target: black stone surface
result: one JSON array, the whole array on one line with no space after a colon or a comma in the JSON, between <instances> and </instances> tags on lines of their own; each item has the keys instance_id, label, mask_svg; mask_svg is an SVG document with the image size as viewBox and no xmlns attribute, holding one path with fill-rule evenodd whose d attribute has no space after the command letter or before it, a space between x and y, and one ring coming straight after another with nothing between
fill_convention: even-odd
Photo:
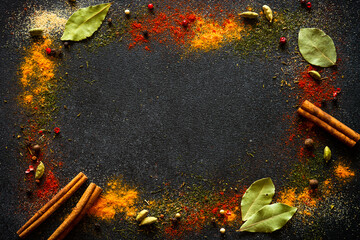
<instances>
[{"instance_id":1,"label":"black stone surface","mask_svg":"<svg viewBox=\"0 0 360 240\"><path fill-rule=\"evenodd\" d=\"M106 180L111 176L122 175L127 182L140 187L145 196L163 182L170 182L175 185L184 182L200 184L192 176L200 175L211 181L233 183L245 177L244 185L248 185L259 178L271 176L277 189L285 184L285 176L289 174L290 162L295 160L295 149L287 149L283 143L290 123L283 117L295 114L297 100L280 91L279 82L271 79L281 66L281 60L287 58L287 51L280 51L281 59L277 61L259 58L249 61L233 54L230 47L181 59L178 51L154 42L151 53L137 47L129 52L126 40L100 48L94 53L86 51L80 42L65 51L62 71L70 74L65 78L71 87L61 93L60 110L55 119L62 129L61 138L55 140L53 149L65 164L59 174L63 184L81 170L94 182L105 187ZM21 56L11 41L10 29L1 30L0 131L0 207L0 239L16 239L16 231L27 219L18 211L19 195L27 193L19 191L25 164L18 160L19 146L16 136L19 131L19 123L26 119L17 103L16 97L20 90L16 73ZM360 87L359 12L358 8L360 1L313 1L313 7L331 5L336 13L330 12L327 24L339 24L332 36L341 59L341 74L345 77L336 81L343 91L337 105L330 103L324 109L354 129L360 131ZM319 130L323 146L327 145L332 149L335 158L351 159L351 167L357 172L355 177L344 189L342 193L350 199L344 208L346 212L344 219L318 217L322 232L321 239L359 239L359 145L351 150ZM92 219L86 218L66 239L121 239L112 229L116 223L109 223L96 230ZM270 234L228 233L224 239L304 239L303 231L290 224L283 230ZM11 13L21 10L25 1L3 0L0 4L1 24L5 26ZM29 239L46 239L60 223L61 209ZM199 234L191 234L185 239L220 239L218 229L207 228ZM265 4L292 9L300 7L297 1L270 1ZM139 234L136 239L153 239L152 235ZM243 3L231 1L224 4L232 8ZM51 6L56 1L40 2L35 5ZM229 167L239 159L242 164L238 167ZM307 237L317 240L319 235L309 233ZM74 199L62 208L67 209L74 205ZM252 159L246 152L257 152ZM137 0L134 5L147 4ZM95 81L91 85L83 80ZM87 61L89 67L81 68ZM249 1L249 5L260 5ZM75 199L82 195L77 192ZM121 7L122 2L116 1ZM77 58L80 51L81 59Z\"/></svg>"}]
</instances>

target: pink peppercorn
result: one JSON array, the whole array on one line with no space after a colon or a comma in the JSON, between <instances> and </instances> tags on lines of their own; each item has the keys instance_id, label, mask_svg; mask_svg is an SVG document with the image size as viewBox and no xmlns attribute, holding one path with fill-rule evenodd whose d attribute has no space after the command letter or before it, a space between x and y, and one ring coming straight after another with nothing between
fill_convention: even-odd
<instances>
[{"instance_id":1,"label":"pink peppercorn","mask_svg":"<svg viewBox=\"0 0 360 240\"><path fill-rule=\"evenodd\" d=\"M51 53L51 48L46 48L46 50L45 50L48 55L52 54Z\"/></svg>"},{"instance_id":2,"label":"pink peppercorn","mask_svg":"<svg viewBox=\"0 0 360 240\"><path fill-rule=\"evenodd\" d=\"M285 44L286 42L286 38L285 37L281 37L280 40L280 44Z\"/></svg>"},{"instance_id":3,"label":"pink peppercorn","mask_svg":"<svg viewBox=\"0 0 360 240\"><path fill-rule=\"evenodd\" d=\"M59 127L55 127L54 129L54 133L57 134L61 133L60 132L60 128Z\"/></svg>"},{"instance_id":4,"label":"pink peppercorn","mask_svg":"<svg viewBox=\"0 0 360 240\"><path fill-rule=\"evenodd\" d=\"M185 18L181 23L182 26L186 28L188 25L189 23Z\"/></svg>"},{"instance_id":5,"label":"pink peppercorn","mask_svg":"<svg viewBox=\"0 0 360 240\"><path fill-rule=\"evenodd\" d=\"M149 10L153 10L154 9L154 5L152 4L148 4L148 8Z\"/></svg>"},{"instance_id":6,"label":"pink peppercorn","mask_svg":"<svg viewBox=\"0 0 360 240\"><path fill-rule=\"evenodd\" d=\"M307 2L306 5L307 8L310 9L312 5L311 6L311 2Z\"/></svg>"}]
</instances>

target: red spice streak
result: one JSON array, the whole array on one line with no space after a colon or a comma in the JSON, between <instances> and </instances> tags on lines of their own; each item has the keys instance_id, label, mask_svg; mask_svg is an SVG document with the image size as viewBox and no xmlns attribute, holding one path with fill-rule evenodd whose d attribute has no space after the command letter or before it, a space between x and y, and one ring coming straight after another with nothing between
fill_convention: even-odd
<instances>
[{"instance_id":1,"label":"red spice streak","mask_svg":"<svg viewBox=\"0 0 360 240\"><path fill-rule=\"evenodd\" d=\"M130 28L131 42L129 45L129 50L139 44L146 44L153 40L162 43L169 43L181 45L184 44L187 39L194 35L194 33L191 28L191 24L196 20L196 16L190 13L184 14L180 14L178 10L169 8L167 12L162 12L154 16L152 15L147 15L142 19L137 22L132 22ZM188 21L188 27L184 28L181 23L185 20ZM149 37L147 40L143 35L144 30L148 32ZM149 45L146 45L147 49L145 50L149 50Z\"/></svg>"},{"instance_id":2,"label":"red spice streak","mask_svg":"<svg viewBox=\"0 0 360 240\"><path fill-rule=\"evenodd\" d=\"M59 181L54 175L52 171L49 171L47 175L45 177L45 182L40 187L40 189L36 190L36 193L35 193L38 198L49 198L53 196L58 191L59 187Z\"/></svg>"},{"instance_id":3,"label":"red spice streak","mask_svg":"<svg viewBox=\"0 0 360 240\"><path fill-rule=\"evenodd\" d=\"M193 206L183 206L184 213L182 218L178 225L168 225L164 230L168 239L182 239L185 234L192 232L198 232L202 230L208 223L209 225L211 217L216 217L216 220L219 224L224 225L228 224L228 219L231 214L236 214L237 218L235 219L240 219L240 212L239 207L241 202L241 198L246 189L245 188L238 194L233 194L229 196L223 192L218 193L218 198L219 196L218 202L211 204L207 204L206 197L204 202L197 203ZM225 210L226 214L222 215L219 213L220 209Z\"/></svg>"},{"instance_id":4,"label":"red spice streak","mask_svg":"<svg viewBox=\"0 0 360 240\"><path fill-rule=\"evenodd\" d=\"M324 101L328 101L333 99L333 92L335 91L335 87L332 85L333 79L329 77L329 78L324 80L318 81L315 80L307 73L312 70L318 70L311 66L310 66L302 72L300 73L300 77L298 85L303 92L301 95L301 104L304 100L308 100L319 107L321 107L321 102ZM337 74L335 73L334 72L333 77Z\"/></svg>"}]
</instances>

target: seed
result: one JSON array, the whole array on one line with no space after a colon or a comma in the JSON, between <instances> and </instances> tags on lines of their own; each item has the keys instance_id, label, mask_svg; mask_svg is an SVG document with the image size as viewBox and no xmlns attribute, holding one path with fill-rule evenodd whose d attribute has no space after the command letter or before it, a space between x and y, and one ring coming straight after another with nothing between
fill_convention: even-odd
<instances>
[{"instance_id":1,"label":"seed","mask_svg":"<svg viewBox=\"0 0 360 240\"><path fill-rule=\"evenodd\" d=\"M175 216L176 219L180 219L181 218L181 214L180 213L176 213Z\"/></svg>"},{"instance_id":2,"label":"seed","mask_svg":"<svg viewBox=\"0 0 360 240\"><path fill-rule=\"evenodd\" d=\"M319 183L317 179L310 179L309 182L309 184L312 189L316 189L318 187L318 183Z\"/></svg>"},{"instance_id":3,"label":"seed","mask_svg":"<svg viewBox=\"0 0 360 240\"><path fill-rule=\"evenodd\" d=\"M29 35L30 33L31 37L37 37L42 35L43 33L43 29L39 28L34 28L29 30Z\"/></svg>"},{"instance_id":4,"label":"seed","mask_svg":"<svg viewBox=\"0 0 360 240\"><path fill-rule=\"evenodd\" d=\"M63 42L64 46L64 47L68 47L69 45L69 43L70 42L67 41Z\"/></svg>"},{"instance_id":5,"label":"seed","mask_svg":"<svg viewBox=\"0 0 360 240\"><path fill-rule=\"evenodd\" d=\"M142 221L139 225L139 226L150 225L156 223L158 219L155 217L146 217L146 218L142 220Z\"/></svg>"},{"instance_id":6,"label":"seed","mask_svg":"<svg viewBox=\"0 0 360 240\"><path fill-rule=\"evenodd\" d=\"M327 164L330 160L331 158L331 151L329 147L327 145L324 149L324 159Z\"/></svg>"},{"instance_id":7,"label":"seed","mask_svg":"<svg viewBox=\"0 0 360 240\"><path fill-rule=\"evenodd\" d=\"M220 231L221 234L225 234L226 231L225 228L221 228Z\"/></svg>"},{"instance_id":8,"label":"seed","mask_svg":"<svg viewBox=\"0 0 360 240\"><path fill-rule=\"evenodd\" d=\"M52 51L51 48L46 48L45 50L48 55L50 55Z\"/></svg>"},{"instance_id":9,"label":"seed","mask_svg":"<svg viewBox=\"0 0 360 240\"><path fill-rule=\"evenodd\" d=\"M146 218L149 212L149 211L145 209L141 211L140 211L136 217L136 221L140 222Z\"/></svg>"},{"instance_id":10,"label":"seed","mask_svg":"<svg viewBox=\"0 0 360 240\"><path fill-rule=\"evenodd\" d=\"M312 148L314 146L314 142L311 138L307 138L305 141L305 143L304 143L307 148Z\"/></svg>"},{"instance_id":11,"label":"seed","mask_svg":"<svg viewBox=\"0 0 360 240\"><path fill-rule=\"evenodd\" d=\"M311 6L311 2L307 2L306 5L307 8L310 9L312 5Z\"/></svg>"},{"instance_id":12,"label":"seed","mask_svg":"<svg viewBox=\"0 0 360 240\"><path fill-rule=\"evenodd\" d=\"M55 134L59 134L60 132L60 128L59 127L55 127L53 131L54 131Z\"/></svg>"},{"instance_id":13,"label":"seed","mask_svg":"<svg viewBox=\"0 0 360 240\"><path fill-rule=\"evenodd\" d=\"M123 12L127 15L130 15L130 11L131 10L127 9Z\"/></svg>"},{"instance_id":14,"label":"seed","mask_svg":"<svg viewBox=\"0 0 360 240\"><path fill-rule=\"evenodd\" d=\"M189 22L185 19L184 19L181 24L182 26L186 28L188 26Z\"/></svg>"},{"instance_id":15,"label":"seed","mask_svg":"<svg viewBox=\"0 0 360 240\"><path fill-rule=\"evenodd\" d=\"M40 145L37 144L33 146L33 149L36 154L39 154L41 149Z\"/></svg>"},{"instance_id":16,"label":"seed","mask_svg":"<svg viewBox=\"0 0 360 240\"><path fill-rule=\"evenodd\" d=\"M144 30L146 31L143 31L143 35L145 39L148 39L149 38L149 34L148 31Z\"/></svg>"},{"instance_id":17,"label":"seed","mask_svg":"<svg viewBox=\"0 0 360 240\"><path fill-rule=\"evenodd\" d=\"M272 11L270 7L266 5L262 5L264 6L262 8L264 12L266 17L270 23L271 23L273 19L273 15Z\"/></svg>"},{"instance_id":18,"label":"seed","mask_svg":"<svg viewBox=\"0 0 360 240\"><path fill-rule=\"evenodd\" d=\"M108 18L107 21L110 26L112 23L112 19L110 18Z\"/></svg>"},{"instance_id":19,"label":"seed","mask_svg":"<svg viewBox=\"0 0 360 240\"><path fill-rule=\"evenodd\" d=\"M164 214L160 214L159 216L161 219L165 219L163 218L165 217Z\"/></svg>"},{"instance_id":20,"label":"seed","mask_svg":"<svg viewBox=\"0 0 360 240\"><path fill-rule=\"evenodd\" d=\"M176 226L178 223L177 219L175 218L170 218L170 221L173 226Z\"/></svg>"},{"instance_id":21,"label":"seed","mask_svg":"<svg viewBox=\"0 0 360 240\"><path fill-rule=\"evenodd\" d=\"M239 14L240 16L245 18L254 19L258 17L259 15L257 13L249 11L245 12Z\"/></svg>"},{"instance_id":22,"label":"seed","mask_svg":"<svg viewBox=\"0 0 360 240\"><path fill-rule=\"evenodd\" d=\"M36 162L37 158L36 156L32 156L31 160L32 159L34 162L35 160Z\"/></svg>"},{"instance_id":23,"label":"seed","mask_svg":"<svg viewBox=\"0 0 360 240\"><path fill-rule=\"evenodd\" d=\"M218 212L222 215L226 214L225 213L225 210L222 209Z\"/></svg>"},{"instance_id":24,"label":"seed","mask_svg":"<svg viewBox=\"0 0 360 240\"><path fill-rule=\"evenodd\" d=\"M320 73L314 70L310 70L312 71L309 71L309 75L316 80L321 80L321 76Z\"/></svg>"},{"instance_id":25,"label":"seed","mask_svg":"<svg viewBox=\"0 0 360 240\"><path fill-rule=\"evenodd\" d=\"M148 4L148 8L149 10L153 10L154 9L154 5L152 4Z\"/></svg>"}]
</instances>

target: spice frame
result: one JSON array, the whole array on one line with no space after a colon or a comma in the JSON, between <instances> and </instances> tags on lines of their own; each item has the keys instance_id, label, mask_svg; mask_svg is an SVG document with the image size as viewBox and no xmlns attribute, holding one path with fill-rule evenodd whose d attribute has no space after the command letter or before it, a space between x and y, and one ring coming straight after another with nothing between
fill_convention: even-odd
<instances>
[{"instance_id":1,"label":"spice frame","mask_svg":"<svg viewBox=\"0 0 360 240\"><path fill-rule=\"evenodd\" d=\"M4 239L14 239L20 226L80 171L104 190L100 199L78 225L72 230L67 239L260 239L359 239L359 145L350 148L296 113L302 102L308 100L356 131L360 131L359 114L359 58L357 1L311 1L311 6L297 1L153 1L114 1L99 29L88 39L67 44L60 40L67 20L76 10L109 1L5 1L0 4L2 29L1 34L1 136L1 205L0 224ZM298 208L292 219L281 229L269 234L235 232L243 223L241 219L241 199L247 187L255 180L271 176L276 189L272 203L281 202ZM298 33L300 28L320 28L334 41L337 55L336 66L324 68L313 66L305 61L298 49ZM85 190L85 185L27 239L44 239L49 237L71 211ZM149 209L149 215L158 218L156 225L140 227L134 217L143 209ZM273 22L269 22L262 10L264 3L273 10ZM245 19L238 14L250 10L259 14L258 19ZM41 160L45 167L43 175L35 182L35 171ZM43 28L42 37L31 37L29 31L34 28ZM327 163L322 159L326 145L331 149L331 160ZM315 81L308 71L317 71L323 79ZM318 181L315 190L309 185L310 178ZM310 149L304 143L309 137L314 141Z\"/></svg>"}]
</instances>

